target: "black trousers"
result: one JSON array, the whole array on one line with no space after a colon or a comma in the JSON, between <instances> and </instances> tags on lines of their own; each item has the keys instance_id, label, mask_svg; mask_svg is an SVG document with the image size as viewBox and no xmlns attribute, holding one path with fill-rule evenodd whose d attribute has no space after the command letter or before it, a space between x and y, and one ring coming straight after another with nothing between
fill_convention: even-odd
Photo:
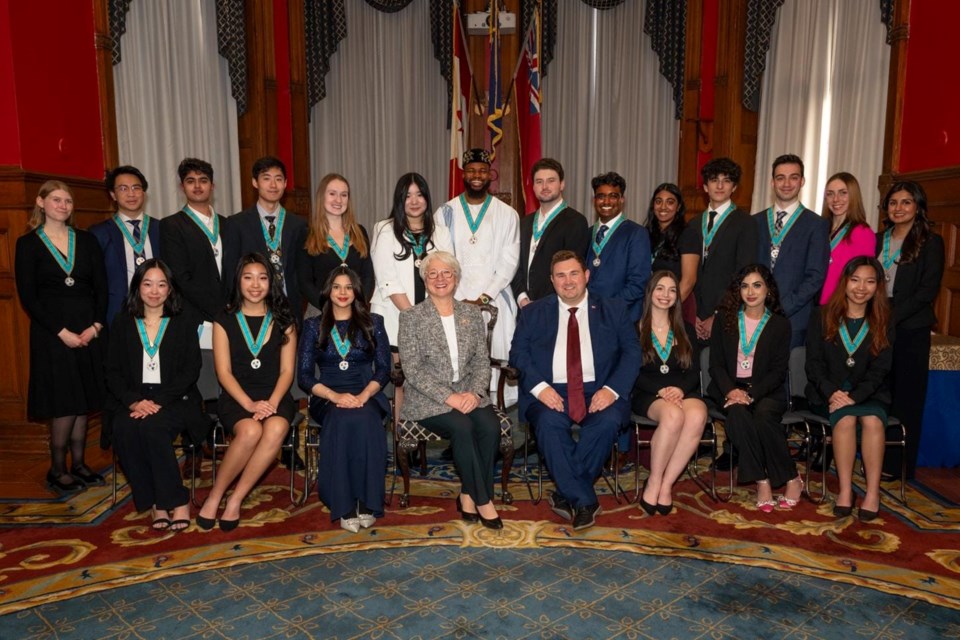
<instances>
[{"instance_id":1,"label":"black trousers","mask_svg":"<svg viewBox=\"0 0 960 640\"><path fill-rule=\"evenodd\" d=\"M917 329L897 329L893 349L893 361L890 377L892 397L891 413L902 421L907 430L906 449L907 479L914 477L921 436L923 414L927 392L931 338L929 326ZM903 451L897 446L885 452L883 470L899 478Z\"/></svg>"},{"instance_id":2,"label":"black trousers","mask_svg":"<svg viewBox=\"0 0 960 640\"><path fill-rule=\"evenodd\" d=\"M797 476L796 464L790 454L781 420L787 406L784 399L766 397L756 401L751 405L731 405L726 411L727 419L725 426L727 435L739 454L738 472L740 481L747 483L769 478L772 487L779 487Z\"/></svg>"},{"instance_id":3,"label":"black trousers","mask_svg":"<svg viewBox=\"0 0 960 640\"><path fill-rule=\"evenodd\" d=\"M500 432L500 422L492 406L483 407L479 407L467 415L456 410L417 421L423 426L441 437L450 441L455 465L461 477L462 491L473 499L480 506L494 499L494 471L496 455L499 446Z\"/></svg>"}]
</instances>

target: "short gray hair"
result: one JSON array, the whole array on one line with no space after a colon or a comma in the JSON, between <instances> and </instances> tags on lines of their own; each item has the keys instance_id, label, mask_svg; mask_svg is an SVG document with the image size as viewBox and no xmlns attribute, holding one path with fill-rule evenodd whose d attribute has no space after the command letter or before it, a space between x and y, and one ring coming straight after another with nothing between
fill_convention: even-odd
<instances>
[{"instance_id":1,"label":"short gray hair","mask_svg":"<svg viewBox=\"0 0 960 640\"><path fill-rule=\"evenodd\" d=\"M461 267L459 262L453 254L445 251L435 251L427 254L421 262L419 269L420 276L423 280L427 280L427 273L431 264L435 261L439 261L449 268L453 271L456 281L459 282L461 277Z\"/></svg>"}]
</instances>

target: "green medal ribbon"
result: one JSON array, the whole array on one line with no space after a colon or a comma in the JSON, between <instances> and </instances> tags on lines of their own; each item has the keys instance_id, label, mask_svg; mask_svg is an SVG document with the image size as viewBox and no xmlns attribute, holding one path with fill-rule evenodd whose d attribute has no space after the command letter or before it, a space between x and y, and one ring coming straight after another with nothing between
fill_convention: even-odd
<instances>
[{"instance_id":1,"label":"green medal ribbon","mask_svg":"<svg viewBox=\"0 0 960 640\"><path fill-rule=\"evenodd\" d=\"M170 320L169 317L163 317L161 321L154 343L151 344L148 337L145 324L143 318L136 318L136 325L138 330L140 341L144 350L152 361L157 353L163 340L166 330Z\"/></svg>"},{"instance_id":2,"label":"green medal ribbon","mask_svg":"<svg viewBox=\"0 0 960 640\"><path fill-rule=\"evenodd\" d=\"M76 237L75 231L71 227L67 227L68 241L68 249L66 259L60 252L46 234L42 226L38 228L37 234L40 238L47 249L59 266L69 278L75 265L75 259Z\"/></svg>"},{"instance_id":3,"label":"green medal ribbon","mask_svg":"<svg viewBox=\"0 0 960 640\"><path fill-rule=\"evenodd\" d=\"M263 235L266 245L271 252L276 253L280 245L282 235L282 231L285 220L286 214L284 207L280 206L275 225L275 236L271 237L269 233L269 229L262 216L258 216L260 220Z\"/></svg>"},{"instance_id":4,"label":"green medal ribbon","mask_svg":"<svg viewBox=\"0 0 960 640\"><path fill-rule=\"evenodd\" d=\"M482 205L479 213L476 219L474 220L470 212L469 206L464 195L460 194L459 199L473 237L475 237L478 230L486 214L488 208L493 199L491 195L488 194Z\"/></svg>"},{"instance_id":5,"label":"green medal ribbon","mask_svg":"<svg viewBox=\"0 0 960 640\"><path fill-rule=\"evenodd\" d=\"M739 346L745 357L749 357L754 350L758 341L759 337L772 314L769 309L765 309L763 315L749 341L746 338L745 315L743 309L738 310L739 340Z\"/></svg>"},{"instance_id":6,"label":"green medal ribbon","mask_svg":"<svg viewBox=\"0 0 960 640\"><path fill-rule=\"evenodd\" d=\"M255 340L252 336L252 333L244 316L239 310L236 314L237 320L246 344L251 354L257 358L264 345L268 329L272 321L272 311L267 311Z\"/></svg>"},{"instance_id":7,"label":"green medal ribbon","mask_svg":"<svg viewBox=\"0 0 960 640\"><path fill-rule=\"evenodd\" d=\"M715 236L728 215L736 209L735 204L731 202L727 209L717 215L714 221L712 228L708 231L707 226L708 228L709 209L704 211L701 222L703 241L703 253L707 254Z\"/></svg>"},{"instance_id":8,"label":"green medal ribbon","mask_svg":"<svg viewBox=\"0 0 960 640\"><path fill-rule=\"evenodd\" d=\"M835 235L830 241L830 248L831 254L849 232L850 230L850 224L845 222L838 231Z\"/></svg>"},{"instance_id":9,"label":"green medal ribbon","mask_svg":"<svg viewBox=\"0 0 960 640\"><path fill-rule=\"evenodd\" d=\"M212 214L213 224L213 229L211 233L206 224L195 214L189 206L185 205L182 209L193 222L198 226L208 239L212 247L215 246L219 239L219 217L214 213Z\"/></svg>"},{"instance_id":10,"label":"green medal ribbon","mask_svg":"<svg viewBox=\"0 0 960 640\"><path fill-rule=\"evenodd\" d=\"M599 258L604 248L618 227L627 219L621 214L620 218L614 225L610 226L602 241L598 244L595 239L600 226L599 220L594 224L591 236L593 238L592 245L595 257Z\"/></svg>"},{"instance_id":11,"label":"green medal ribbon","mask_svg":"<svg viewBox=\"0 0 960 640\"><path fill-rule=\"evenodd\" d=\"M533 238L535 242L539 242L546 229L556 216L568 206L564 201L550 213L547 217L542 226L538 228L537 222L539 218L539 213L534 214L533 227Z\"/></svg>"},{"instance_id":12,"label":"green medal ribbon","mask_svg":"<svg viewBox=\"0 0 960 640\"><path fill-rule=\"evenodd\" d=\"M142 218L142 222L141 239L139 243L135 241L131 232L117 213L112 218L114 222L121 232L126 241L131 247L135 255L144 255L144 249L148 237L149 221L149 217L145 215Z\"/></svg>"},{"instance_id":13,"label":"green medal ribbon","mask_svg":"<svg viewBox=\"0 0 960 640\"><path fill-rule=\"evenodd\" d=\"M892 231L892 227L884 233L882 249L882 262L884 270L887 271L897 262L898 262L902 251L902 245L892 256L890 252L891 248Z\"/></svg>"},{"instance_id":14,"label":"green medal ribbon","mask_svg":"<svg viewBox=\"0 0 960 640\"><path fill-rule=\"evenodd\" d=\"M352 346L349 338L344 339L340 333L336 326L331 328L330 335L336 349L341 358L345 360Z\"/></svg>"},{"instance_id":15,"label":"green medal ribbon","mask_svg":"<svg viewBox=\"0 0 960 640\"><path fill-rule=\"evenodd\" d=\"M656 352L661 361L665 364L669 358L674 344L674 334L671 328L667 334L666 345L661 345L654 331L651 331L652 342Z\"/></svg>"},{"instance_id":16,"label":"green medal ribbon","mask_svg":"<svg viewBox=\"0 0 960 640\"><path fill-rule=\"evenodd\" d=\"M344 233L344 243L342 246L338 245L334 239L329 234L327 237L328 242L340 259L342 264L346 264L346 261L350 245L350 238L348 233Z\"/></svg>"},{"instance_id":17,"label":"green medal ribbon","mask_svg":"<svg viewBox=\"0 0 960 640\"><path fill-rule=\"evenodd\" d=\"M842 343L849 357L852 358L853 354L859 349L869 332L869 321L864 317L863 322L855 336L851 339L846 322L840 323L839 333Z\"/></svg>"},{"instance_id":18,"label":"green medal ribbon","mask_svg":"<svg viewBox=\"0 0 960 640\"><path fill-rule=\"evenodd\" d=\"M405 235L411 243L415 259L419 259L425 254L426 234L422 233L418 235L414 235L411 231L406 230Z\"/></svg>"},{"instance_id":19,"label":"green medal ribbon","mask_svg":"<svg viewBox=\"0 0 960 640\"><path fill-rule=\"evenodd\" d=\"M771 240L772 247L779 248L790 230L806 207L801 204L799 204L797 209L780 231L779 233L775 233L775 217L774 208L770 207L767 211L767 218L768 228Z\"/></svg>"}]
</instances>

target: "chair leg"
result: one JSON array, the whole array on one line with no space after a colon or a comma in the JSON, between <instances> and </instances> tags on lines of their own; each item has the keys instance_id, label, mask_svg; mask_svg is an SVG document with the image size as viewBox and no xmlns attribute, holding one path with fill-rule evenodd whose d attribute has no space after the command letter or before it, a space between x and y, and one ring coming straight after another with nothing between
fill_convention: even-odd
<instances>
[{"instance_id":1,"label":"chair leg","mask_svg":"<svg viewBox=\"0 0 960 640\"><path fill-rule=\"evenodd\" d=\"M503 504L509 505L513 503L513 497L509 489L509 480L513 462L515 455L515 448L511 435L501 436L500 448L503 458L501 473L501 496Z\"/></svg>"},{"instance_id":2,"label":"chair leg","mask_svg":"<svg viewBox=\"0 0 960 640\"><path fill-rule=\"evenodd\" d=\"M905 488L906 487L907 463L907 433L906 426L901 423L901 438L900 445L902 449L901 464L900 502L906 507L907 503Z\"/></svg>"},{"instance_id":3,"label":"chair leg","mask_svg":"<svg viewBox=\"0 0 960 640\"><path fill-rule=\"evenodd\" d=\"M399 504L401 508L405 508L409 506L410 498L410 476L409 455L414 449L418 447L418 442L414 440L402 440L397 447L399 452L398 459L403 482L403 493L401 494Z\"/></svg>"},{"instance_id":4,"label":"chair leg","mask_svg":"<svg viewBox=\"0 0 960 640\"><path fill-rule=\"evenodd\" d=\"M428 471L427 466L426 445L426 441L422 440L417 440L417 447L420 458L420 472L421 476L426 476Z\"/></svg>"}]
</instances>

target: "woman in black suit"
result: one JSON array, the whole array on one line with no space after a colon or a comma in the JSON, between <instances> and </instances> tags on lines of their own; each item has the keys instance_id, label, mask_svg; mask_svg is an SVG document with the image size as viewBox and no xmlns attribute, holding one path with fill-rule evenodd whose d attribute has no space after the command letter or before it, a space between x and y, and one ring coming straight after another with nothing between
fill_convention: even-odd
<instances>
[{"instance_id":1,"label":"woman in black suit","mask_svg":"<svg viewBox=\"0 0 960 640\"><path fill-rule=\"evenodd\" d=\"M845 266L838 283L826 306L812 316L807 336L806 369L809 382L806 391L812 409L831 421L833 448L840 488L834 507L834 516L847 517L853 510L852 475L856 452L857 423L863 428L861 449L868 489L858 516L863 522L877 518L880 500L880 477L885 444L885 423L891 396L885 382L891 366L892 352L889 328L890 311L883 283L883 269L876 259L862 256L851 259Z\"/></svg>"},{"instance_id":2,"label":"woman in black suit","mask_svg":"<svg viewBox=\"0 0 960 640\"><path fill-rule=\"evenodd\" d=\"M741 481L757 483L757 509L769 514L774 508L789 509L796 505L803 491L803 484L789 451L781 419L787 408L785 384L789 364L791 327L783 312L776 283L769 269L759 264L745 266L735 277L718 306L720 331L713 331L710 346L711 395L721 403L727 418L725 425L727 435L739 453L739 476ZM771 488L785 486L784 494L775 500Z\"/></svg>"},{"instance_id":3,"label":"woman in black suit","mask_svg":"<svg viewBox=\"0 0 960 640\"><path fill-rule=\"evenodd\" d=\"M113 443L131 487L135 506L139 512L152 507L153 529L179 531L190 525L189 491L183 485L176 455L172 444L180 434L186 431L194 441L201 441L209 426L209 420L202 411L202 400L195 384L202 366L197 333L198 320L181 315L181 298L174 286L171 270L161 260L149 259L137 268L132 278L126 303L126 313L121 312L112 324L107 364L107 384L113 402L112 415Z\"/></svg>"},{"instance_id":4,"label":"woman in black suit","mask_svg":"<svg viewBox=\"0 0 960 640\"><path fill-rule=\"evenodd\" d=\"M907 427L907 479L913 478L918 454L926 393L932 328L937 322L933 307L944 271L944 243L941 237L932 231L932 225L927 215L927 198L922 186L910 180L893 183L883 200L882 207L887 213L883 231L877 235L877 253L885 273L887 294L892 304L892 322L895 332L891 380L892 398L892 411ZM884 463L884 471L892 476L900 474L901 454L899 449L890 452Z\"/></svg>"}]
</instances>

